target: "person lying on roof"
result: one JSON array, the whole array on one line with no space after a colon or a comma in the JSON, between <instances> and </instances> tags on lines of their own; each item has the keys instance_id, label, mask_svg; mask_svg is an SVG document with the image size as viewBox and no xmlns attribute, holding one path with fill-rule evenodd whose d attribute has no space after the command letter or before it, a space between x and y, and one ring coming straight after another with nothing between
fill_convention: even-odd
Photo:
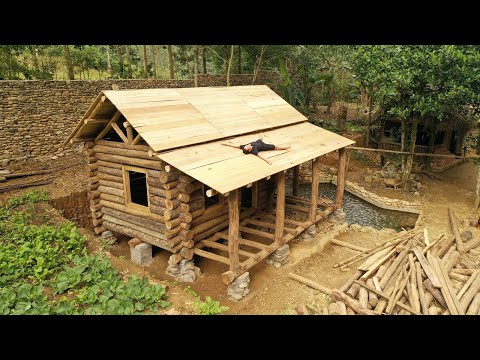
<instances>
[{"instance_id":1,"label":"person lying on roof","mask_svg":"<svg viewBox=\"0 0 480 360\"><path fill-rule=\"evenodd\" d=\"M229 146L234 148L238 148L242 149L244 154L252 154L257 156L268 163L268 164L272 165L272 163L258 152L262 151L275 150L285 150L290 149L291 146L276 146L272 144L268 144L263 142L262 138L255 141L238 147L235 145L227 143L222 143L222 145Z\"/></svg>"}]
</instances>

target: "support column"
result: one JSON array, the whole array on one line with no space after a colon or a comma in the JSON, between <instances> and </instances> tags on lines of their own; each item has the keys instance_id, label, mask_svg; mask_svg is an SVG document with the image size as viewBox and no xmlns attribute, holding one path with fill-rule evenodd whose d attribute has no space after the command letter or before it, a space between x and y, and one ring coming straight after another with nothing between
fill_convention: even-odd
<instances>
[{"instance_id":1,"label":"support column","mask_svg":"<svg viewBox=\"0 0 480 360\"><path fill-rule=\"evenodd\" d=\"M345 185L346 155L347 151L345 148L341 148L340 150L339 148L339 158L338 167L337 180L336 199L336 203L335 203L337 208L343 208L343 200Z\"/></svg>"},{"instance_id":2,"label":"support column","mask_svg":"<svg viewBox=\"0 0 480 360\"><path fill-rule=\"evenodd\" d=\"M277 189L276 208L276 212L275 235L275 242L280 243L278 244L283 244L283 238L285 215L285 174L282 170L281 172L277 173Z\"/></svg>"},{"instance_id":3,"label":"support column","mask_svg":"<svg viewBox=\"0 0 480 360\"><path fill-rule=\"evenodd\" d=\"M237 273L239 266L238 242L239 230L240 211L239 207L240 203L239 198L239 189L236 189L229 192L228 202L229 212L229 228L228 245L230 264L230 269L233 273Z\"/></svg>"},{"instance_id":4,"label":"support column","mask_svg":"<svg viewBox=\"0 0 480 360\"><path fill-rule=\"evenodd\" d=\"M298 165L294 167L293 180L292 196L297 196L298 194L299 181L300 165Z\"/></svg>"},{"instance_id":5,"label":"support column","mask_svg":"<svg viewBox=\"0 0 480 360\"><path fill-rule=\"evenodd\" d=\"M258 206L258 181L252 184L252 207L257 208Z\"/></svg>"},{"instance_id":6,"label":"support column","mask_svg":"<svg viewBox=\"0 0 480 360\"><path fill-rule=\"evenodd\" d=\"M320 158L315 158L312 162L312 182L311 199L309 216L309 220L313 222L314 224L316 221L317 210L318 200L318 194L319 174L320 162Z\"/></svg>"}]
</instances>

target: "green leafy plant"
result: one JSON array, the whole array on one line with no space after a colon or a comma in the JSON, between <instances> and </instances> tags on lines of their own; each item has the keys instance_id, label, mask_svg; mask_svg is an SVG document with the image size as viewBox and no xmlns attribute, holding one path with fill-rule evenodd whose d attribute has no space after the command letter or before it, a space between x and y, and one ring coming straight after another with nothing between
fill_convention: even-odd
<instances>
[{"instance_id":1,"label":"green leafy plant","mask_svg":"<svg viewBox=\"0 0 480 360\"><path fill-rule=\"evenodd\" d=\"M226 306L220 306L220 302L218 301L213 300L210 296L206 296L205 301L197 300L194 304L194 306L198 312L202 315L215 315L220 314L230 309Z\"/></svg>"}]
</instances>

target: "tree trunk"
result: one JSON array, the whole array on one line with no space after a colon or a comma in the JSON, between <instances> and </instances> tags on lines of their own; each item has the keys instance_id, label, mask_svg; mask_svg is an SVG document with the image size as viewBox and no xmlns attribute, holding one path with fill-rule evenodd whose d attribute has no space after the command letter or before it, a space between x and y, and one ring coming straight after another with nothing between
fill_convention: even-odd
<instances>
[{"instance_id":1,"label":"tree trunk","mask_svg":"<svg viewBox=\"0 0 480 360\"><path fill-rule=\"evenodd\" d=\"M119 63L119 70L120 78L123 78L124 76L124 66L123 59L121 51L121 46L119 45L116 46L116 51Z\"/></svg>"},{"instance_id":2,"label":"tree trunk","mask_svg":"<svg viewBox=\"0 0 480 360\"><path fill-rule=\"evenodd\" d=\"M143 65L145 77L148 79L148 61L147 50L147 46L145 45L143 45Z\"/></svg>"},{"instance_id":3,"label":"tree trunk","mask_svg":"<svg viewBox=\"0 0 480 360\"><path fill-rule=\"evenodd\" d=\"M153 60L153 70L154 78L156 81L157 77L157 67L156 56L156 52L155 45L151 45L152 56Z\"/></svg>"},{"instance_id":4,"label":"tree trunk","mask_svg":"<svg viewBox=\"0 0 480 360\"><path fill-rule=\"evenodd\" d=\"M231 48L230 57L228 62L227 71L227 86L230 86L230 77L231 69L233 61L234 51L234 47L232 44Z\"/></svg>"},{"instance_id":5,"label":"tree trunk","mask_svg":"<svg viewBox=\"0 0 480 360\"><path fill-rule=\"evenodd\" d=\"M172 46L170 45L168 45L168 55L169 65L170 79L174 79L174 70L173 55Z\"/></svg>"},{"instance_id":6,"label":"tree trunk","mask_svg":"<svg viewBox=\"0 0 480 360\"><path fill-rule=\"evenodd\" d=\"M241 45L238 45L238 72L236 73L241 74Z\"/></svg>"},{"instance_id":7,"label":"tree trunk","mask_svg":"<svg viewBox=\"0 0 480 360\"><path fill-rule=\"evenodd\" d=\"M106 45L106 49L107 65L107 70L110 75L111 78L113 78L112 68L111 64L110 53L110 46L108 45Z\"/></svg>"},{"instance_id":8,"label":"tree trunk","mask_svg":"<svg viewBox=\"0 0 480 360\"><path fill-rule=\"evenodd\" d=\"M195 45L194 48L194 87L198 87L198 60L199 62L198 53L198 45Z\"/></svg>"},{"instance_id":9,"label":"tree trunk","mask_svg":"<svg viewBox=\"0 0 480 360\"><path fill-rule=\"evenodd\" d=\"M266 47L266 45L262 45L260 54L258 59L256 63L254 68L254 72L252 82L252 86L255 82L261 67L263 59L263 55L265 51Z\"/></svg>"},{"instance_id":10,"label":"tree trunk","mask_svg":"<svg viewBox=\"0 0 480 360\"><path fill-rule=\"evenodd\" d=\"M478 167L477 181L476 188L476 199L474 204L475 210L479 207L480 203L480 162L479 160Z\"/></svg>"},{"instance_id":11,"label":"tree trunk","mask_svg":"<svg viewBox=\"0 0 480 360\"><path fill-rule=\"evenodd\" d=\"M33 45L29 46L29 47L32 54L34 70L35 74L35 78L38 78L39 72L38 58L37 56L36 49L35 45Z\"/></svg>"},{"instance_id":12,"label":"tree trunk","mask_svg":"<svg viewBox=\"0 0 480 360\"><path fill-rule=\"evenodd\" d=\"M410 149L411 155L408 155L408 159L406 165L406 170L404 176L404 189L408 191L410 191L410 176L413 165L414 156L416 139L417 135L417 126L418 120L416 116L413 116L411 134L410 138L411 142Z\"/></svg>"},{"instance_id":13,"label":"tree trunk","mask_svg":"<svg viewBox=\"0 0 480 360\"><path fill-rule=\"evenodd\" d=\"M406 151L406 143L407 127L407 123L406 119L402 119L401 122L401 151L404 152ZM402 155L402 173L405 174L405 170L406 164L407 155Z\"/></svg>"},{"instance_id":14,"label":"tree trunk","mask_svg":"<svg viewBox=\"0 0 480 360\"><path fill-rule=\"evenodd\" d=\"M204 46L202 50L202 54L203 70L203 74L207 74L207 68L206 51L206 47Z\"/></svg>"},{"instance_id":15,"label":"tree trunk","mask_svg":"<svg viewBox=\"0 0 480 360\"><path fill-rule=\"evenodd\" d=\"M428 146L428 153L434 153L434 149L436 133L436 121L432 119L433 123L430 128L430 134ZM427 157L426 164L426 169L429 173L431 170L431 161L432 157Z\"/></svg>"},{"instance_id":16,"label":"tree trunk","mask_svg":"<svg viewBox=\"0 0 480 360\"><path fill-rule=\"evenodd\" d=\"M128 78L132 78L132 70L130 58L130 53L129 46L127 45L125 45L126 52L127 70L127 76Z\"/></svg>"},{"instance_id":17,"label":"tree trunk","mask_svg":"<svg viewBox=\"0 0 480 360\"><path fill-rule=\"evenodd\" d=\"M331 114L331 108L333 104L334 100L333 77L330 79L329 86L329 95L327 108L326 112L327 114Z\"/></svg>"},{"instance_id":18,"label":"tree trunk","mask_svg":"<svg viewBox=\"0 0 480 360\"><path fill-rule=\"evenodd\" d=\"M369 110L367 124L366 144L367 149L369 146L370 148L370 142L371 122L371 116L373 104L372 102L373 96L373 86L370 87L369 98Z\"/></svg>"},{"instance_id":19,"label":"tree trunk","mask_svg":"<svg viewBox=\"0 0 480 360\"><path fill-rule=\"evenodd\" d=\"M72 61L70 52L69 45L64 45L64 53L66 60L68 72L68 76L70 80L74 80L74 73Z\"/></svg>"}]
</instances>

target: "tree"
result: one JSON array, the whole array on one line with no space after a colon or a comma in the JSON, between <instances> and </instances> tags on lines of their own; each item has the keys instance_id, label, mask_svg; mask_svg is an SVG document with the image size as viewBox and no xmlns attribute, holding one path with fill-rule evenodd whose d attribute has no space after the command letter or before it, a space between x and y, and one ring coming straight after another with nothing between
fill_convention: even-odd
<instances>
[{"instance_id":1,"label":"tree","mask_svg":"<svg viewBox=\"0 0 480 360\"><path fill-rule=\"evenodd\" d=\"M127 65L127 76L128 78L132 78L132 69L130 56L130 52L129 45L125 45L125 50Z\"/></svg>"},{"instance_id":2,"label":"tree","mask_svg":"<svg viewBox=\"0 0 480 360\"><path fill-rule=\"evenodd\" d=\"M117 58L118 58L119 69L118 70L119 76L122 80L124 77L124 63L122 54L121 47L122 46L118 45L116 47Z\"/></svg>"},{"instance_id":3,"label":"tree","mask_svg":"<svg viewBox=\"0 0 480 360\"><path fill-rule=\"evenodd\" d=\"M147 47L146 45L143 45L143 63L144 75L148 80L148 66Z\"/></svg>"},{"instance_id":4,"label":"tree","mask_svg":"<svg viewBox=\"0 0 480 360\"><path fill-rule=\"evenodd\" d=\"M230 86L230 76L232 65L234 53L234 47L235 46L231 45L230 57L228 62L227 71L227 86Z\"/></svg>"},{"instance_id":5,"label":"tree","mask_svg":"<svg viewBox=\"0 0 480 360\"><path fill-rule=\"evenodd\" d=\"M203 74L207 74L207 65L206 50L206 46L203 46L202 51L202 56L203 70Z\"/></svg>"},{"instance_id":6,"label":"tree","mask_svg":"<svg viewBox=\"0 0 480 360\"><path fill-rule=\"evenodd\" d=\"M194 86L197 87L198 87L198 45L195 45L194 50Z\"/></svg>"},{"instance_id":7,"label":"tree","mask_svg":"<svg viewBox=\"0 0 480 360\"><path fill-rule=\"evenodd\" d=\"M64 45L64 54L66 61L68 72L68 76L70 80L74 80L74 73L71 55L70 52L69 45Z\"/></svg>"},{"instance_id":8,"label":"tree","mask_svg":"<svg viewBox=\"0 0 480 360\"><path fill-rule=\"evenodd\" d=\"M173 54L172 45L168 45L168 55L169 69L170 79L174 79L174 69Z\"/></svg>"}]
</instances>

